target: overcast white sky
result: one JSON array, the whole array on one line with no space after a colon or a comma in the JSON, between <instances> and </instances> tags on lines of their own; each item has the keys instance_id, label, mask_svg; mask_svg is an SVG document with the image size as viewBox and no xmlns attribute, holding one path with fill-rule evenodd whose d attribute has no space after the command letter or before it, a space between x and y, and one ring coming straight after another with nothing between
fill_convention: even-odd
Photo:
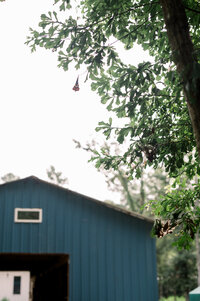
<instances>
[{"instance_id":1,"label":"overcast white sky","mask_svg":"<svg viewBox=\"0 0 200 301\"><path fill-rule=\"evenodd\" d=\"M74 69L65 72L57 67L57 54L41 49L32 54L30 50L24 43L28 34L29 27L35 27L39 22L39 15L53 9L53 0L8 0L0 3L0 132L0 177L9 172L13 173L21 177L34 175L46 180L46 169L53 164L58 171L62 171L69 181L68 188L101 200L109 199L115 201L117 196L108 191L103 175L97 172L91 164L87 163L89 155L80 150L75 149L73 139L79 140L84 143L100 134L94 131L99 121L108 119L106 107L101 104L99 98L95 93L90 91L89 83L84 83L84 77L80 78L80 91L75 93L72 89L78 73ZM130 56L136 60L142 60L143 54L137 50ZM129 56L125 55L126 60Z\"/></svg>"}]
</instances>

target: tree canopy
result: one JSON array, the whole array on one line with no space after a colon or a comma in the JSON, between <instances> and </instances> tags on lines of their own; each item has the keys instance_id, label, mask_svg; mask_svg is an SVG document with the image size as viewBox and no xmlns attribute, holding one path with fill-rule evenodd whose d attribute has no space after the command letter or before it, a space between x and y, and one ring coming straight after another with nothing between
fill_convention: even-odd
<instances>
[{"instance_id":1,"label":"tree canopy","mask_svg":"<svg viewBox=\"0 0 200 301\"><path fill-rule=\"evenodd\" d=\"M200 197L199 180L186 189L186 181L182 181L181 175L186 174L187 179L191 180L200 174L200 38L200 0L162 0L158 1L140 0L83 0L78 2L67 0L54 0L55 10L46 14L42 14L38 29L30 29L30 34L26 42L34 52L38 46L58 52L59 67L67 71L70 63L74 64L78 70L83 65L87 71L86 80L91 79L91 88L99 94L102 103L107 106L108 111L113 112L125 123L120 127L115 126L111 117L108 121L100 121L96 131L102 131L107 139L114 136L120 145L125 143L124 153L120 155L112 155L104 150L94 152L93 158L97 167L102 166L106 169L115 168L122 164L126 167L126 174L129 179L141 176L141 171L148 166L155 168L162 166L170 177L177 178L173 190L161 200L152 204L157 215L163 217L164 221L156 220L154 233L159 237L176 230L180 238L180 245L186 247L194 236L200 221L200 216L197 202ZM153 57L153 63L149 61L140 62L137 66L124 63L120 58L115 47L119 40L124 45L125 49L130 50L136 42ZM76 17L71 17L70 10L74 14L74 5L81 14ZM137 55L133 50L132 55Z\"/></svg>"}]
</instances>

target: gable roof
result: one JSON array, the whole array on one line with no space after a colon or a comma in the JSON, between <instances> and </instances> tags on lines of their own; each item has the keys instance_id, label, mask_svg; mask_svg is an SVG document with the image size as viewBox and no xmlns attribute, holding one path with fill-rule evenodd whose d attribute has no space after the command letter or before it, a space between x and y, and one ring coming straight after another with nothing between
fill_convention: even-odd
<instances>
[{"instance_id":1,"label":"gable roof","mask_svg":"<svg viewBox=\"0 0 200 301\"><path fill-rule=\"evenodd\" d=\"M200 295L200 286L196 288L190 292L189 291L189 295L194 295L192 294L196 295Z\"/></svg>"},{"instance_id":2,"label":"gable roof","mask_svg":"<svg viewBox=\"0 0 200 301\"><path fill-rule=\"evenodd\" d=\"M32 181L40 183L45 183L43 184L49 185L68 192L69 193L80 196L86 198L90 201L100 205L111 209L122 213L139 219L148 222L153 223L154 221L152 218L144 216L144 215L125 209L117 205L111 204L110 203L101 201L88 196L82 194L71 190L67 188L54 184L50 182L46 181L34 176L30 176L25 178L12 181L1 184L0 183L0 188L4 186L8 186L18 182L27 182Z\"/></svg>"}]
</instances>

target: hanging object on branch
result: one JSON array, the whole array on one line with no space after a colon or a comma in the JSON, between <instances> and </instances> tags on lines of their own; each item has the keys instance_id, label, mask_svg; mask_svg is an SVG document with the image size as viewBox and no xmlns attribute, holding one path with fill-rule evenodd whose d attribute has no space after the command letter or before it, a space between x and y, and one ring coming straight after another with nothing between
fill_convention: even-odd
<instances>
[{"instance_id":1,"label":"hanging object on branch","mask_svg":"<svg viewBox=\"0 0 200 301\"><path fill-rule=\"evenodd\" d=\"M79 85L79 76L78 76L74 86L73 89L75 92L80 90Z\"/></svg>"}]
</instances>

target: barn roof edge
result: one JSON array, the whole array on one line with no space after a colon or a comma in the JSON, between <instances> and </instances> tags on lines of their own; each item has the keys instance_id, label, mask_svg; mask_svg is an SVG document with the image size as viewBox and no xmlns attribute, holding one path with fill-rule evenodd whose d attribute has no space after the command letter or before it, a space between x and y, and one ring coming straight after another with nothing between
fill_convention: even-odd
<instances>
[{"instance_id":1,"label":"barn roof edge","mask_svg":"<svg viewBox=\"0 0 200 301\"><path fill-rule=\"evenodd\" d=\"M125 209L117 205L112 204L102 201L96 199L89 196L83 194L58 185L39 178L35 176L32 175L27 177L15 180L1 184L0 183L0 187L2 186L9 185L13 183L26 181L31 180L32 180L49 185L53 186L62 190L67 191L73 194L81 196L90 200L98 204L109 208L114 210L125 214L139 219L143 220L147 222L153 223L154 222L153 218L147 217L141 214Z\"/></svg>"}]
</instances>

